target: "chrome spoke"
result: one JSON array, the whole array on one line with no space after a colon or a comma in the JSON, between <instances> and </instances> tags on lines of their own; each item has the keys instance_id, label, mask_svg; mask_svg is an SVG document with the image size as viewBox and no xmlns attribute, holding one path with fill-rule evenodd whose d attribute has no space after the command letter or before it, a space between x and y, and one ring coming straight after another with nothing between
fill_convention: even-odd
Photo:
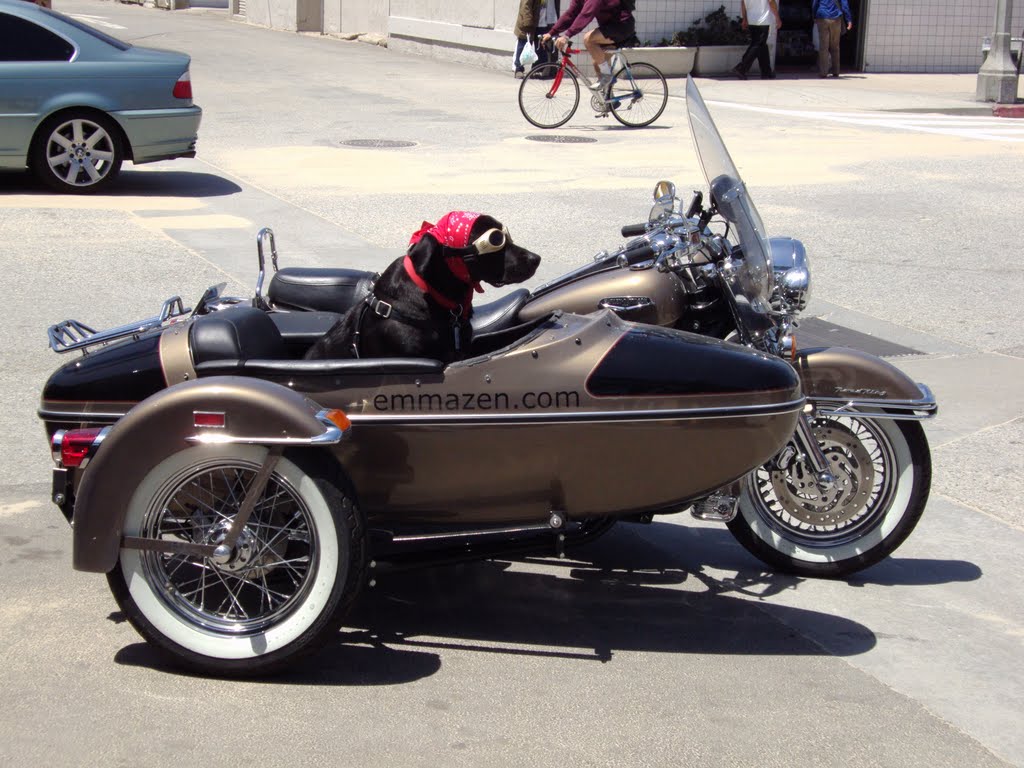
<instances>
[{"instance_id":1,"label":"chrome spoke","mask_svg":"<svg viewBox=\"0 0 1024 768\"><path fill-rule=\"evenodd\" d=\"M289 614L311 587L317 557L309 511L296 491L273 474L263 496L259 499L248 522L230 553L219 557L143 552L144 563L165 604L185 619L219 633L241 636L261 631ZM258 465L213 462L195 469L153 503L142 528L143 536L210 545L222 541L258 471Z\"/></svg>"},{"instance_id":2,"label":"chrome spoke","mask_svg":"<svg viewBox=\"0 0 1024 768\"><path fill-rule=\"evenodd\" d=\"M67 164L71 161L71 155L66 151L61 154L49 157L48 160L49 165L54 169Z\"/></svg>"},{"instance_id":3,"label":"chrome spoke","mask_svg":"<svg viewBox=\"0 0 1024 768\"><path fill-rule=\"evenodd\" d=\"M74 120L71 124L72 126L73 140L75 144L79 144L83 143L84 139L83 120Z\"/></svg>"}]
</instances>

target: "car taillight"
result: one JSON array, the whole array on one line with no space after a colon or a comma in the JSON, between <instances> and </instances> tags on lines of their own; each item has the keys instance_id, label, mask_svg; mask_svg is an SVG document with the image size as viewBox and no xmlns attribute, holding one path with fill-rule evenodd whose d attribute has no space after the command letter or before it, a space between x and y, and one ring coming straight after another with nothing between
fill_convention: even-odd
<instances>
[{"instance_id":1,"label":"car taillight","mask_svg":"<svg viewBox=\"0 0 1024 768\"><path fill-rule=\"evenodd\" d=\"M186 72L180 76L175 85L173 91L173 96L180 99L192 99L192 91L189 71Z\"/></svg>"},{"instance_id":2,"label":"car taillight","mask_svg":"<svg viewBox=\"0 0 1024 768\"><path fill-rule=\"evenodd\" d=\"M76 468L84 465L101 442L105 432L105 428L86 428L88 429L62 430L55 433L52 439L51 445L54 457L64 468Z\"/></svg>"}]
</instances>

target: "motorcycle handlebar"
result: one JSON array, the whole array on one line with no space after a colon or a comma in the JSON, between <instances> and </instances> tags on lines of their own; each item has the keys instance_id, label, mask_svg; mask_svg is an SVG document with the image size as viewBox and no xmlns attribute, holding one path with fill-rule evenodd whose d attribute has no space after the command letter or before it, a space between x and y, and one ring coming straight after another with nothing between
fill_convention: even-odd
<instances>
[{"instance_id":1,"label":"motorcycle handlebar","mask_svg":"<svg viewBox=\"0 0 1024 768\"><path fill-rule=\"evenodd\" d=\"M627 263L632 264L640 262L652 258L656 255L655 249L648 245L644 245L626 250L622 255L626 259Z\"/></svg>"},{"instance_id":2,"label":"motorcycle handlebar","mask_svg":"<svg viewBox=\"0 0 1024 768\"><path fill-rule=\"evenodd\" d=\"M633 237L645 234L647 228L647 224L633 224L631 225L624 225L621 229L621 235L624 237Z\"/></svg>"}]
</instances>

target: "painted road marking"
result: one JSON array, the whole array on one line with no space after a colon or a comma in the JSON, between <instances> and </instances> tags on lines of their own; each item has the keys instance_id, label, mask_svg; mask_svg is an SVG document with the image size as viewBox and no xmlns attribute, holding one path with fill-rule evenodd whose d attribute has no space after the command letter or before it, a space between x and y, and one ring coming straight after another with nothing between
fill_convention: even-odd
<instances>
[{"instance_id":1,"label":"painted road marking","mask_svg":"<svg viewBox=\"0 0 1024 768\"><path fill-rule=\"evenodd\" d=\"M127 29L126 27L106 21L105 17L86 14L79 14L73 13L68 15L74 18L94 26L122 30Z\"/></svg>"},{"instance_id":2,"label":"painted road marking","mask_svg":"<svg viewBox=\"0 0 1024 768\"><path fill-rule=\"evenodd\" d=\"M1024 142L1024 120L983 116L956 116L933 113L870 112L860 113L825 112L771 108L730 102L710 101L715 106L771 114L884 129L892 129L953 136L970 139L1009 142Z\"/></svg>"}]
</instances>

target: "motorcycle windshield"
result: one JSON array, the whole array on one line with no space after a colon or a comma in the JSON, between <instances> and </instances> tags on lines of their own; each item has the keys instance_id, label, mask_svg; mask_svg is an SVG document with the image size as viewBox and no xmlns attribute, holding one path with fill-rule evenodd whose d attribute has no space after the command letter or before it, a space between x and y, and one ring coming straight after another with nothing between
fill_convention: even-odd
<instances>
[{"instance_id":1,"label":"motorcycle windshield","mask_svg":"<svg viewBox=\"0 0 1024 768\"><path fill-rule=\"evenodd\" d=\"M692 78L687 77L686 102L691 132L700 164L719 212L728 222L742 249L744 258L730 283L738 302L757 313L766 314L771 310L769 302L774 285L770 249L764 225Z\"/></svg>"}]
</instances>

